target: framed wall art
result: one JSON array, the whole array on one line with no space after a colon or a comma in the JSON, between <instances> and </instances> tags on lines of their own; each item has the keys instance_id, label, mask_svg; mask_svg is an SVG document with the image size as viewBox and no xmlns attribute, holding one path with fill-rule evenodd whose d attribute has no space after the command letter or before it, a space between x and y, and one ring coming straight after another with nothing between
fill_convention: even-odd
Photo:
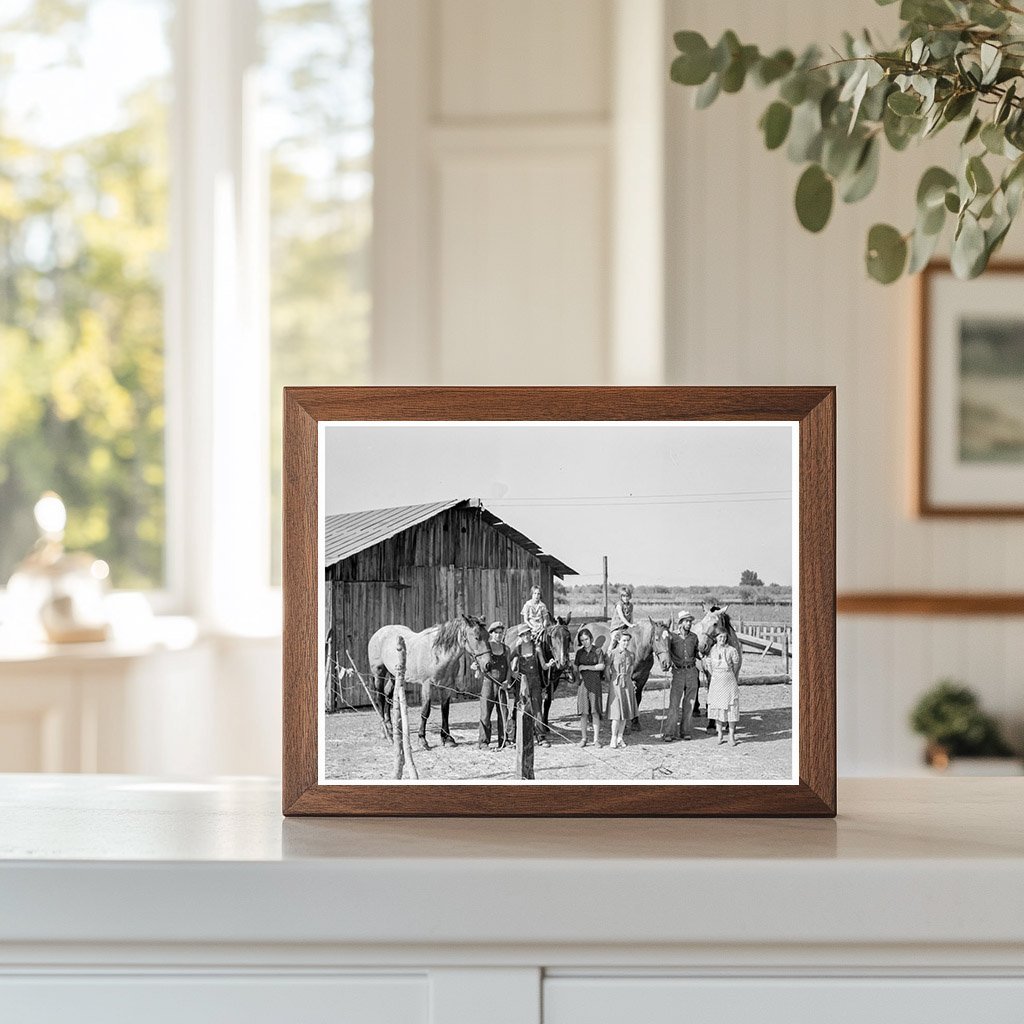
<instances>
[{"instance_id":1,"label":"framed wall art","mask_svg":"<svg viewBox=\"0 0 1024 1024\"><path fill-rule=\"evenodd\" d=\"M968 281L957 280L946 263L933 263L920 277L917 378L918 400L915 489L915 509L920 516L989 517L1024 515L1024 308L1020 300L1024 286L1024 263L992 263L982 277Z\"/></svg>"},{"instance_id":2,"label":"framed wall art","mask_svg":"<svg viewBox=\"0 0 1024 1024\"><path fill-rule=\"evenodd\" d=\"M716 815L835 815L835 394L833 388L323 388L286 388L284 407L284 814L293 815L665 816Z\"/></svg>"}]
</instances>

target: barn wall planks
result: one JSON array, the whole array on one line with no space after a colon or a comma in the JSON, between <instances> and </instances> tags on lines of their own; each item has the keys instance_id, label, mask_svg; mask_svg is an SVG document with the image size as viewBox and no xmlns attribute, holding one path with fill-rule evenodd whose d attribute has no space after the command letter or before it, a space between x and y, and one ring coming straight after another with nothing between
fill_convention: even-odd
<instances>
[{"instance_id":1,"label":"barn wall planks","mask_svg":"<svg viewBox=\"0 0 1024 1024\"><path fill-rule=\"evenodd\" d=\"M686 90L666 84L666 231L667 361L670 384L836 384L838 391L838 563L840 591L1020 591L1024 582L1024 526L1018 521L921 521L910 515L913 282L883 288L866 279L862 264L864 236L876 220L910 226L917 179L928 165L943 161L958 132L900 154L883 153L882 187L860 205L838 204L828 228L817 237L802 231L795 219L791 197L800 170L779 152L765 152L755 123L771 97L757 88L721 98L707 111L695 111ZM907 715L918 695L943 675L963 679L975 688L989 707L1005 718L1015 741L1024 741L1024 618L900 618L867 616L839 619L839 767L842 774L903 774L919 770L920 744L907 727ZM768 47L837 41L842 29L873 28L877 40L894 38L895 11L858 0L780 0L772 5L736 0L668 0L666 32L690 27L715 38L731 27L744 41ZM1006 256L1021 256L1024 240L1019 224L1007 239Z\"/></svg>"}]
</instances>

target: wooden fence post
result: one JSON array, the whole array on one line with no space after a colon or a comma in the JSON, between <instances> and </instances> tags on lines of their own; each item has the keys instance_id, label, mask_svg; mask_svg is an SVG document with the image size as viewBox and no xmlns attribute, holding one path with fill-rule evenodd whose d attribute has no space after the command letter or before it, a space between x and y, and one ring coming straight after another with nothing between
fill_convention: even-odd
<instances>
[{"instance_id":1,"label":"wooden fence post","mask_svg":"<svg viewBox=\"0 0 1024 1024\"><path fill-rule=\"evenodd\" d=\"M413 758L409 730L409 717L405 691L406 661L407 654L405 640L400 635L397 641L398 659L392 712L393 740L395 747L395 779L402 778L403 766L407 764L410 778L418 779L419 775Z\"/></svg>"},{"instance_id":2,"label":"wooden fence post","mask_svg":"<svg viewBox=\"0 0 1024 1024\"><path fill-rule=\"evenodd\" d=\"M520 679L519 686L519 709L516 738L516 778L521 779L534 779L534 751L535 747L534 710L528 688L524 691L524 683Z\"/></svg>"}]
</instances>

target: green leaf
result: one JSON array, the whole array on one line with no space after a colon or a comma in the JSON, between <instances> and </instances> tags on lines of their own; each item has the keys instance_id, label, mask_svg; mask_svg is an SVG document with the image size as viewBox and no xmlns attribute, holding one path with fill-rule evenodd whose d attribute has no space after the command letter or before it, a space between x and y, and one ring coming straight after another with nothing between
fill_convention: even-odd
<instances>
[{"instance_id":1,"label":"green leaf","mask_svg":"<svg viewBox=\"0 0 1024 1024\"><path fill-rule=\"evenodd\" d=\"M990 4L985 2L975 2L970 4L969 15L971 22L996 30L1004 29L1008 23L1006 15Z\"/></svg>"},{"instance_id":2,"label":"green leaf","mask_svg":"<svg viewBox=\"0 0 1024 1024\"><path fill-rule=\"evenodd\" d=\"M994 183L991 175L980 156L973 156L968 161L966 172L967 180L977 194L988 195L994 190Z\"/></svg>"},{"instance_id":3,"label":"green leaf","mask_svg":"<svg viewBox=\"0 0 1024 1024\"><path fill-rule=\"evenodd\" d=\"M941 235L941 231L929 233L923 230L920 225L915 230L911 239L909 262L906 270L911 274L916 274L926 266L935 252Z\"/></svg>"},{"instance_id":4,"label":"green leaf","mask_svg":"<svg viewBox=\"0 0 1024 1024\"><path fill-rule=\"evenodd\" d=\"M726 30L713 50L711 55L712 71L721 74L730 66L735 56L742 48L738 38L732 30Z\"/></svg>"},{"instance_id":5,"label":"green leaf","mask_svg":"<svg viewBox=\"0 0 1024 1024\"><path fill-rule=\"evenodd\" d=\"M795 108L803 103L807 95L807 79L804 72L793 72L785 79L780 87L779 94L780 98Z\"/></svg>"},{"instance_id":6,"label":"green leaf","mask_svg":"<svg viewBox=\"0 0 1024 1024\"><path fill-rule=\"evenodd\" d=\"M926 212L932 208L944 205L946 193L957 181L956 177L944 168L934 166L927 169L920 180L916 199L919 210Z\"/></svg>"},{"instance_id":7,"label":"green leaf","mask_svg":"<svg viewBox=\"0 0 1024 1024\"><path fill-rule=\"evenodd\" d=\"M983 75L981 85L988 86L995 82L1002 63L1002 49L989 41L985 41L980 48L980 58Z\"/></svg>"},{"instance_id":8,"label":"green leaf","mask_svg":"<svg viewBox=\"0 0 1024 1024\"><path fill-rule=\"evenodd\" d=\"M812 232L818 232L824 228L830 217L833 203L834 191L832 181L817 164L811 164L803 173L798 182L795 197L795 205L798 218L804 228Z\"/></svg>"},{"instance_id":9,"label":"green leaf","mask_svg":"<svg viewBox=\"0 0 1024 1024\"><path fill-rule=\"evenodd\" d=\"M716 74L712 74L706 82L697 89L694 99L694 104L697 109L705 109L711 105L720 93L720 76Z\"/></svg>"},{"instance_id":10,"label":"green leaf","mask_svg":"<svg viewBox=\"0 0 1024 1024\"><path fill-rule=\"evenodd\" d=\"M897 229L887 224L876 224L869 230L867 242L866 265L869 275L875 280L883 284L888 284L898 279L902 273L907 260L907 245L905 240Z\"/></svg>"},{"instance_id":11,"label":"green leaf","mask_svg":"<svg viewBox=\"0 0 1024 1024\"><path fill-rule=\"evenodd\" d=\"M964 211L958 231L954 238L951 256L951 264L954 274L962 280L973 278L983 269L986 261L986 245L985 234L979 222L969 211Z\"/></svg>"},{"instance_id":12,"label":"green leaf","mask_svg":"<svg viewBox=\"0 0 1024 1024\"><path fill-rule=\"evenodd\" d=\"M674 40L681 54L672 61L670 76L673 81L683 85L694 86L703 84L711 74L711 51L705 39L701 34L691 31L675 32Z\"/></svg>"},{"instance_id":13,"label":"green leaf","mask_svg":"<svg viewBox=\"0 0 1024 1024\"><path fill-rule=\"evenodd\" d=\"M780 49L770 56L762 57L753 69L753 76L757 84L763 87L786 76L792 69L795 63L795 57L791 51L784 49Z\"/></svg>"},{"instance_id":14,"label":"green leaf","mask_svg":"<svg viewBox=\"0 0 1024 1024\"><path fill-rule=\"evenodd\" d=\"M1016 94L1016 82L1011 82L998 103L995 110L993 119L995 123L1000 124L1006 121L1012 110L1012 104Z\"/></svg>"},{"instance_id":15,"label":"green leaf","mask_svg":"<svg viewBox=\"0 0 1024 1024\"><path fill-rule=\"evenodd\" d=\"M948 212L958 214L959 212L961 203L958 194L955 192L947 192L944 199L944 205Z\"/></svg>"},{"instance_id":16,"label":"green leaf","mask_svg":"<svg viewBox=\"0 0 1024 1024\"><path fill-rule=\"evenodd\" d=\"M898 152L905 149L911 140L921 129L925 119L918 117L900 117L887 108L883 115L883 126L886 139L891 147Z\"/></svg>"},{"instance_id":17,"label":"green leaf","mask_svg":"<svg viewBox=\"0 0 1024 1024\"><path fill-rule=\"evenodd\" d=\"M961 142L961 146L966 146L978 136L984 123L975 115L970 122Z\"/></svg>"},{"instance_id":18,"label":"green leaf","mask_svg":"<svg viewBox=\"0 0 1024 1024\"><path fill-rule=\"evenodd\" d=\"M750 46L743 46L734 56L733 62L721 73L721 89L727 93L735 93L742 89L747 73L757 60L759 55L756 47Z\"/></svg>"},{"instance_id":19,"label":"green leaf","mask_svg":"<svg viewBox=\"0 0 1024 1024\"><path fill-rule=\"evenodd\" d=\"M859 159L852 176L844 188L842 194L843 201L847 203L855 203L867 196L875 186L877 180L879 168L879 152L880 148L877 137L872 137L864 144Z\"/></svg>"},{"instance_id":20,"label":"green leaf","mask_svg":"<svg viewBox=\"0 0 1024 1024\"><path fill-rule=\"evenodd\" d=\"M1005 140L1005 134L1003 129L1000 125L992 123L987 123L981 128L980 137L982 142L988 152L997 155L1002 155L1004 150Z\"/></svg>"},{"instance_id":21,"label":"green leaf","mask_svg":"<svg viewBox=\"0 0 1024 1024\"><path fill-rule=\"evenodd\" d=\"M943 107L943 117L947 123L965 117L972 109L977 96L972 92L966 92L953 95L946 102Z\"/></svg>"},{"instance_id":22,"label":"green leaf","mask_svg":"<svg viewBox=\"0 0 1024 1024\"><path fill-rule=\"evenodd\" d=\"M912 115L918 112L920 105L920 98L913 94L895 91L888 98L888 107L894 114L902 116L907 115Z\"/></svg>"},{"instance_id":23,"label":"green leaf","mask_svg":"<svg viewBox=\"0 0 1024 1024\"><path fill-rule=\"evenodd\" d=\"M821 157L821 163L826 172L834 178L839 178L853 170L862 153L865 141L863 132L852 138L836 125L823 130L823 141Z\"/></svg>"},{"instance_id":24,"label":"green leaf","mask_svg":"<svg viewBox=\"0 0 1024 1024\"><path fill-rule=\"evenodd\" d=\"M798 163L819 159L822 147L822 126L819 105L813 101L806 101L796 108L793 115L788 138L787 155L792 162Z\"/></svg>"},{"instance_id":25,"label":"green leaf","mask_svg":"<svg viewBox=\"0 0 1024 1024\"><path fill-rule=\"evenodd\" d=\"M764 133L766 149L771 150L779 148L785 140L788 133L792 119L792 108L780 101L774 101L766 110L762 116L760 126Z\"/></svg>"}]
</instances>

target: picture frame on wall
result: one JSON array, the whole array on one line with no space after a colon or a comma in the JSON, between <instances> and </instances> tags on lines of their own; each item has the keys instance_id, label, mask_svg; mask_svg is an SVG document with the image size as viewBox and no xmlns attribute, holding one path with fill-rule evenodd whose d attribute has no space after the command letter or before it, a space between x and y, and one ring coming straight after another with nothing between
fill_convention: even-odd
<instances>
[{"instance_id":1,"label":"picture frame on wall","mask_svg":"<svg viewBox=\"0 0 1024 1024\"><path fill-rule=\"evenodd\" d=\"M947 262L934 262L921 273L918 287L917 398L913 510L921 517L1024 517L1024 312L1020 299L1024 285L1024 263L1004 262L990 264L982 277L964 282L955 278Z\"/></svg>"},{"instance_id":2,"label":"picture frame on wall","mask_svg":"<svg viewBox=\"0 0 1024 1024\"><path fill-rule=\"evenodd\" d=\"M756 388L462 388L285 388L283 551L283 810L286 815L521 816L835 816L835 390L830 387Z\"/></svg>"}]
</instances>

